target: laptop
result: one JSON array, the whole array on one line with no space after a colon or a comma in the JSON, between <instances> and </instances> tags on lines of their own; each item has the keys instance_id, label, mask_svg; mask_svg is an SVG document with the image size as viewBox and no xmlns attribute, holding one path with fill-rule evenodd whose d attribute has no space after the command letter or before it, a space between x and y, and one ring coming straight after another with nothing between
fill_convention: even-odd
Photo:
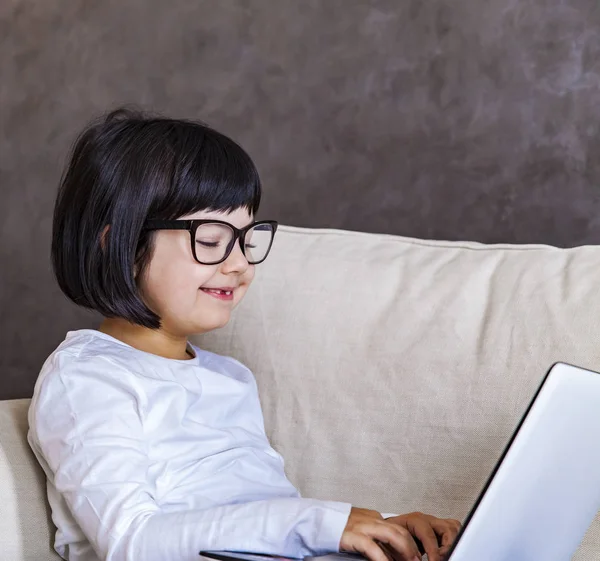
<instances>
[{"instance_id":1,"label":"laptop","mask_svg":"<svg viewBox=\"0 0 600 561\"><path fill-rule=\"evenodd\" d=\"M600 374L564 363L556 363L550 368L466 520L448 556L448 561L566 561L572 557L600 508ZM255 561L269 556L223 552L200 552L211 559ZM330 559L356 559L356 555L339 553L319 557Z\"/></svg>"}]
</instances>

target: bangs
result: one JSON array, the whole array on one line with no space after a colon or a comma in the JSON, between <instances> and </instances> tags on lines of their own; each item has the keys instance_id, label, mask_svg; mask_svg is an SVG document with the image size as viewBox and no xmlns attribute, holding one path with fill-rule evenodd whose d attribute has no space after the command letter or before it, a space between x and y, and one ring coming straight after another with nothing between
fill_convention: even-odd
<instances>
[{"instance_id":1,"label":"bangs","mask_svg":"<svg viewBox=\"0 0 600 561\"><path fill-rule=\"evenodd\" d=\"M229 138L205 126L201 127L194 123L181 122L170 130L165 139L167 144L164 148L173 155L172 163L171 180L160 182L163 188L158 188L148 218L165 219L175 219L204 210L227 213L242 208L254 216L259 208L261 196L261 185L258 172L252 160L239 145Z\"/></svg>"}]
</instances>

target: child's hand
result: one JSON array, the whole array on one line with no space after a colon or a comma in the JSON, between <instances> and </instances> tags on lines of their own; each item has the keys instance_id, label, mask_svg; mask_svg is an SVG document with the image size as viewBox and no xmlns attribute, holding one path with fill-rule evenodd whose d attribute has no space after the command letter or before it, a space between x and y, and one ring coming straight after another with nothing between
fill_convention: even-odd
<instances>
[{"instance_id":1,"label":"child's hand","mask_svg":"<svg viewBox=\"0 0 600 561\"><path fill-rule=\"evenodd\" d=\"M445 558L461 527L461 522L451 519L441 519L428 515L417 512L389 518L385 520L408 530L412 536L422 544L422 552L427 553L429 561L441 561Z\"/></svg>"},{"instance_id":2,"label":"child's hand","mask_svg":"<svg viewBox=\"0 0 600 561\"><path fill-rule=\"evenodd\" d=\"M390 561L390 556L396 561L419 561L421 557L417 545L406 526L394 521L397 519L384 520L380 513L372 510L357 508L353 507L340 543L340 551L360 553L371 561ZM431 560L438 561L440 557Z\"/></svg>"}]
</instances>

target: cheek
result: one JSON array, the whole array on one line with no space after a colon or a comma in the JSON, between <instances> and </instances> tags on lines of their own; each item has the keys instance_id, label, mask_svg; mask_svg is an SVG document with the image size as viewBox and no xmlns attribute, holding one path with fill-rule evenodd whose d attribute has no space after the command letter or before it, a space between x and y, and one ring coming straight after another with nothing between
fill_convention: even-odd
<instances>
[{"instance_id":1,"label":"cheek","mask_svg":"<svg viewBox=\"0 0 600 561\"><path fill-rule=\"evenodd\" d=\"M199 287L206 283L215 273L215 267L207 267L199 265L183 251L178 252L176 248L157 248L140 284L143 296L150 307L161 316L174 314L181 315L184 311L189 311L194 304L198 295Z\"/></svg>"},{"instance_id":2,"label":"cheek","mask_svg":"<svg viewBox=\"0 0 600 561\"><path fill-rule=\"evenodd\" d=\"M247 291L255 276L255 266L249 266L247 270L243 274L240 280L240 288L235 299L235 306L239 303L245 295Z\"/></svg>"},{"instance_id":3,"label":"cheek","mask_svg":"<svg viewBox=\"0 0 600 561\"><path fill-rule=\"evenodd\" d=\"M199 280L189 271L184 268L178 268L173 266L166 269L148 271L143 287L143 293L149 304L161 315L170 310L189 309L189 306L196 300L199 284Z\"/></svg>"},{"instance_id":4,"label":"cheek","mask_svg":"<svg viewBox=\"0 0 600 561\"><path fill-rule=\"evenodd\" d=\"M247 289L252 282L255 276L255 266L253 265L249 265L247 269L242 275L240 280L240 284L243 285L244 289L248 290Z\"/></svg>"},{"instance_id":5,"label":"cheek","mask_svg":"<svg viewBox=\"0 0 600 561\"><path fill-rule=\"evenodd\" d=\"M253 265L249 265L247 270L244 274L244 282L247 282L248 285L252 282L255 276L255 266Z\"/></svg>"}]
</instances>

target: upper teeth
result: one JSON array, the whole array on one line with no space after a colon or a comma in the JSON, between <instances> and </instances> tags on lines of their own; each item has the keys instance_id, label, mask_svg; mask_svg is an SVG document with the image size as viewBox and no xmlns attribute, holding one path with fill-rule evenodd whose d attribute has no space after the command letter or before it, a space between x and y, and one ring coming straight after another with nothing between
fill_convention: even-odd
<instances>
[{"instance_id":1,"label":"upper teeth","mask_svg":"<svg viewBox=\"0 0 600 561\"><path fill-rule=\"evenodd\" d=\"M231 293L231 291L226 291L218 289L206 289L211 292L216 293L228 295L232 294Z\"/></svg>"}]
</instances>

